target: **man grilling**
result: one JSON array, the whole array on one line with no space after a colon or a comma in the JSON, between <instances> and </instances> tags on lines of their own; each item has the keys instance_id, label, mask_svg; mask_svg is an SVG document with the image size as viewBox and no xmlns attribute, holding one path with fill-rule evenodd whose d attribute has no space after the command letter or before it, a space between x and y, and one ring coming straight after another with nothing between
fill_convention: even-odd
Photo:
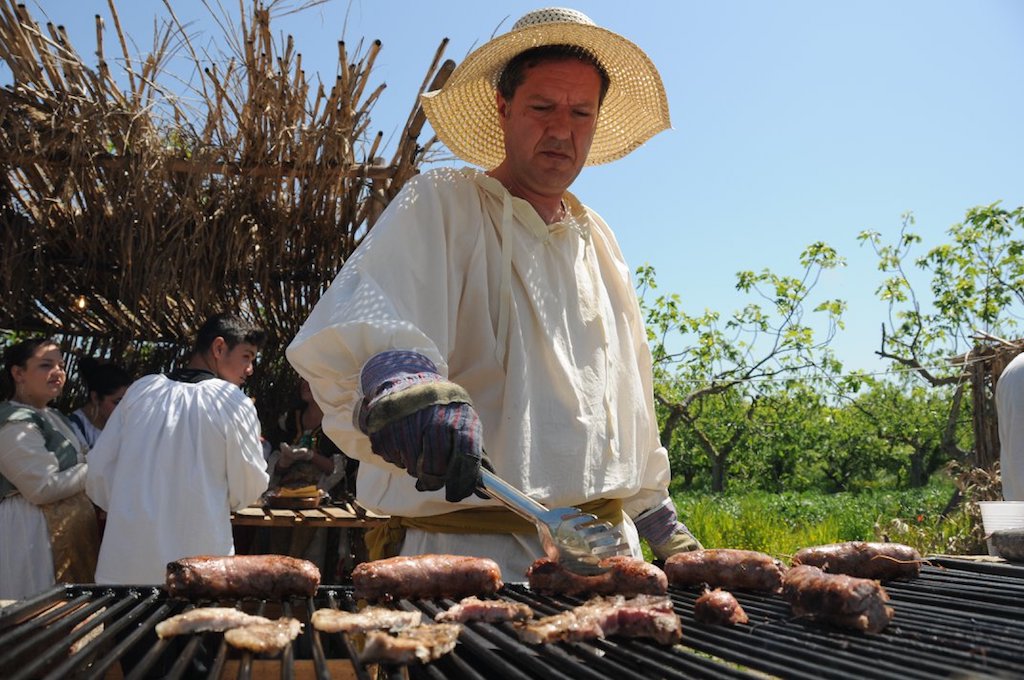
<instances>
[{"instance_id":1,"label":"man grilling","mask_svg":"<svg viewBox=\"0 0 1024 680\"><path fill-rule=\"evenodd\" d=\"M336 278L288 348L288 359L309 382L324 412L323 430L343 449L363 461L356 495L362 504L392 519L368 535L370 558L445 552L490 557L513 579L544 554L534 527L489 499L474 495L485 459L498 475L548 507L574 505L621 529L635 557L641 556L638 533L660 558L700 546L678 519L667 490L670 474L667 453L660 444L653 401L651 359L629 269L607 224L567 190L584 166L609 162L625 155L669 125L667 102L657 69L637 46L572 9L543 9L526 14L511 30L470 53L441 90L425 94L422 105L436 133L454 154L485 171L470 168L434 170L412 180L394 200Z\"/></svg>"}]
</instances>

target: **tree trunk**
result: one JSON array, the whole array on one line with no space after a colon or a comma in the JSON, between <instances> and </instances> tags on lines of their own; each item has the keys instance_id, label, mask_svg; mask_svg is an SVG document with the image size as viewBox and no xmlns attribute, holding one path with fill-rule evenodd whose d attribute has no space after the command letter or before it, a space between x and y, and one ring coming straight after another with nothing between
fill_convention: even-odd
<instances>
[{"instance_id":1,"label":"tree trunk","mask_svg":"<svg viewBox=\"0 0 1024 680\"><path fill-rule=\"evenodd\" d=\"M711 488L712 492L725 492L725 479L727 459L727 454L716 455L711 457L712 469L712 484Z\"/></svg>"},{"instance_id":2,"label":"tree trunk","mask_svg":"<svg viewBox=\"0 0 1024 680\"><path fill-rule=\"evenodd\" d=\"M910 488L922 488L925 484L925 473L924 468L925 452L915 449L910 456L910 468L908 481Z\"/></svg>"}]
</instances>

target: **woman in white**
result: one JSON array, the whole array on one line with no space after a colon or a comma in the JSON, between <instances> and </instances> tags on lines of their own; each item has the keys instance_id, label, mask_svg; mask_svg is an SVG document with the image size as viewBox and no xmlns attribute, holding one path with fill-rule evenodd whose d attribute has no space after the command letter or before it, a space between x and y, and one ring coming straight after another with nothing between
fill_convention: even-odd
<instances>
[{"instance_id":1,"label":"woman in white","mask_svg":"<svg viewBox=\"0 0 1024 680\"><path fill-rule=\"evenodd\" d=\"M0 599L20 599L35 594L58 582L80 583L93 581L99 542L95 511L84 493L86 467L81 444L62 414L47 405L62 394L66 378L61 350L53 340L36 338L13 344L5 353L3 380L11 399L0 404Z\"/></svg>"}]
</instances>

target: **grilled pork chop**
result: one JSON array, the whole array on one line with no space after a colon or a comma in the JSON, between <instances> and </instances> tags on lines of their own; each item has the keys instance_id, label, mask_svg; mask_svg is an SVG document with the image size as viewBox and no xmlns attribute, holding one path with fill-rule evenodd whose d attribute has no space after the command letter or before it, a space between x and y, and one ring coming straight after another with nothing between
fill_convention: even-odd
<instances>
[{"instance_id":1,"label":"grilled pork chop","mask_svg":"<svg viewBox=\"0 0 1024 680\"><path fill-rule=\"evenodd\" d=\"M227 630L224 635L225 639L231 646L256 653L276 655L300 634L303 625L296 619L286 617L268 622L244 626Z\"/></svg>"},{"instance_id":2,"label":"grilled pork chop","mask_svg":"<svg viewBox=\"0 0 1024 680\"><path fill-rule=\"evenodd\" d=\"M682 632L681 621L674 612L672 602L668 596L640 595L630 599L620 596L592 598L583 604L570 610L519 625L518 632L521 640L531 644L541 644L559 641L575 641L612 636L635 637L649 637L662 644L674 644L681 640Z\"/></svg>"},{"instance_id":3,"label":"grilled pork chop","mask_svg":"<svg viewBox=\"0 0 1024 680\"><path fill-rule=\"evenodd\" d=\"M396 630L421 624L422 615L421 611L400 611L381 607L371 606L363 609L358 612L349 612L326 608L316 610L311 617L311 622L316 630L329 633L364 633L370 630Z\"/></svg>"},{"instance_id":4,"label":"grilled pork chop","mask_svg":"<svg viewBox=\"0 0 1024 680\"><path fill-rule=\"evenodd\" d=\"M462 600L447 610L439 613L434 617L437 622L455 622L464 623L472 621L481 621L493 623L508 621L523 621L533 617L533 610L527 604L510 602L502 600L484 600L472 595Z\"/></svg>"},{"instance_id":5,"label":"grilled pork chop","mask_svg":"<svg viewBox=\"0 0 1024 680\"><path fill-rule=\"evenodd\" d=\"M171 617L157 624L155 628L158 637L163 638L186 634L211 631L220 632L240 626L269 623L270 619L260 616L251 615L237 609L225 607L201 607Z\"/></svg>"},{"instance_id":6,"label":"grilled pork chop","mask_svg":"<svg viewBox=\"0 0 1024 680\"><path fill-rule=\"evenodd\" d=\"M429 663L454 650L462 625L445 623L422 625L403 629L392 635L383 631L369 631L366 635L366 643L360 659L363 663L409 664L414 662Z\"/></svg>"}]
</instances>

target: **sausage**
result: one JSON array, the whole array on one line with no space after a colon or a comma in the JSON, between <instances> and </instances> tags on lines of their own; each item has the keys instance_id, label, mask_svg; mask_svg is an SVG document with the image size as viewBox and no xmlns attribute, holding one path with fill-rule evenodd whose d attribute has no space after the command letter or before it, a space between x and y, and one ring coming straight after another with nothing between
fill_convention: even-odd
<instances>
[{"instance_id":1,"label":"sausage","mask_svg":"<svg viewBox=\"0 0 1024 680\"><path fill-rule=\"evenodd\" d=\"M667 579L665 573L654 565L639 559L626 556L613 556L600 561L600 566L608 569L603 574L584 576L570 571L557 562L547 558L537 559L527 571L527 578L530 588L538 593L573 596L586 594L593 595L614 595L633 596L642 594L653 595L663 595L667 593Z\"/></svg>"},{"instance_id":2,"label":"sausage","mask_svg":"<svg viewBox=\"0 0 1024 680\"><path fill-rule=\"evenodd\" d=\"M885 604L889 599L887 592L877 581L840 574L828 574L813 566L799 565L788 570L784 578L782 595L790 604L794 614L828 622L839 626L876 634L886 627L894 615L894 610Z\"/></svg>"},{"instance_id":3,"label":"sausage","mask_svg":"<svg viewBox=\"0 0 1024 680\"><path fill-rule=\"evenodd\" d=\"M665 570L669 583L675 586L686 587L704 583L712 587L773 592L778 592L782 587L783 567L781 562L764 553L746 550L724 549L707 549L674 554L665 561Z\"/></svg>"},{"instance_id":4,"label":"sausage","mask_svg":"<svg viewBox=\"0 0 1024 680\"><path fill-rule=\"evenodd\" d=\"M310 597L314 595L320 582L320 573L316 565L306 560L280 555L238 555L234 556L199 556L183 558L167 564L166 587L170 596L192 599L238 599L248 597L264 599L281 599L295 596Z\"/></svg>"},{"instance_id":5,"label":"sausage","mask_svg":"<svg viewBox=\"0 0 1024 680\"><path fill-rule=\"evenodd\" d=\"M839 573L862 578L885 580L900 578L913 578L919 575L922 558L919 552L910 546L896 543L862 542L846 542L805 548L797 552L792 559L794 565L802 564L818 567L828 573Z\"/></svg>"},{"instance_id":6,"label":"sausage","mask_svg":"<svg viewBox=\"0 0 1024 680\"><path fill-rule=\"evenodd\" d=\"M730 592L719 589L714 589L706 592L697 599L694 604L694 615L697 622L720 625L730 625L740 623L748 623L749 619L739 603Z\"/></svg>"},{"instance_id":7,"label":"sausage","mask_svg":"<svg viewBox=\"0 0 1024 680\"><path fill-rule=\"evenodd\" d=\"M472 595L486 595L496 593L503 585L500 569L496 562L487 558L438 554L428 554L416 556L402 556L367 562L358 565L351 571L355 598L376 601L407 598L412 599L447 598L458 599Z\"/></svg>"}]
</instances>

